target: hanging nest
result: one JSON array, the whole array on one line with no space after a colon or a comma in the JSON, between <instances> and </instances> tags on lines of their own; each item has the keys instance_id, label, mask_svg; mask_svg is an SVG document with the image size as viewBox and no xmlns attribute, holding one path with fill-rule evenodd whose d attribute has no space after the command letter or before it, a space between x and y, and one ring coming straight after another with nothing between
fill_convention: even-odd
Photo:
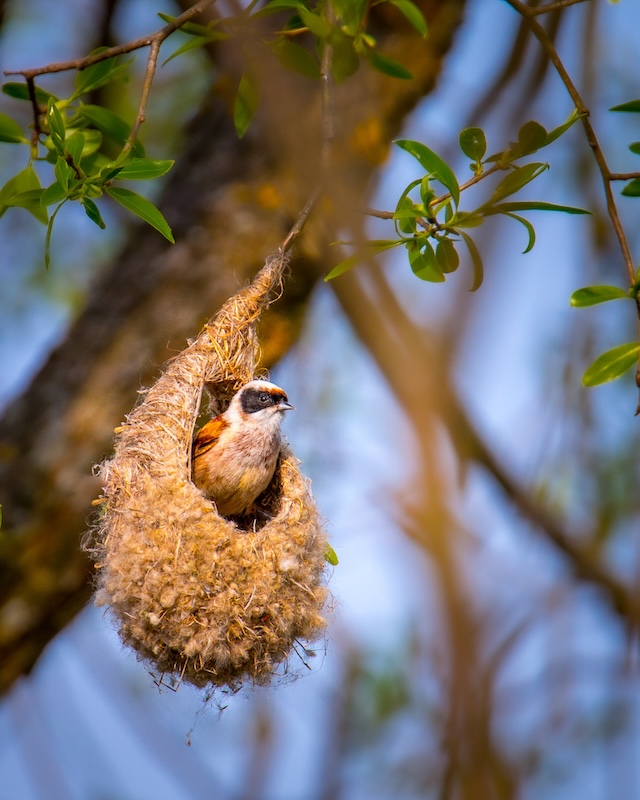
<instances>
[{"instance_id":1,"label":"hanging nest","mask_svg":"<svg viewBox=\"0 0 640 800\"><path fill-rule=\"evenodd\" d=\"M114 456L99 467L103 485L100 519L92 532L89 548L97 562L97 605L109 605L122 639L158 672L160 681L168 677L173 684L183 680L202 688L210 685L237 688L246 680L263 685L282 669L298 640L312 643L324 629L323 607L327 593L323 579L327 543L307 481L300 474L296 457L283 445L273 480L259 500L255 523L244 530L218 514L215 507L191 481L191 445L205 383L218 412L224 410L234 392L253 377L257 352L256 322L280 286L286 258L281 254L269 260L252 283L231 298L191 344L170 362L159 379L119 429Z\"/></svg>"}]
</instances>

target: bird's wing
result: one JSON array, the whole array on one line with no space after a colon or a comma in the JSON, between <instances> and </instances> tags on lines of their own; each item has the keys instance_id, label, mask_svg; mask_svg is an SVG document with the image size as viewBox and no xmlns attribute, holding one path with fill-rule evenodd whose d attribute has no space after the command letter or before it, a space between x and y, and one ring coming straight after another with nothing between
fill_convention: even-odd
<instances>
[{"instance_id":1,"label":"bird's wing","mask_svg":"<svg viewBox=\"0 0 640 800\"><path fill-rule=\"evenodd\" d=\"M195 459L209 451L216 444L225 428L230 425L222 416L218 416L207 422L200 430L194 439L193 448L193 458Z\"/></svg>"}]
</instances>

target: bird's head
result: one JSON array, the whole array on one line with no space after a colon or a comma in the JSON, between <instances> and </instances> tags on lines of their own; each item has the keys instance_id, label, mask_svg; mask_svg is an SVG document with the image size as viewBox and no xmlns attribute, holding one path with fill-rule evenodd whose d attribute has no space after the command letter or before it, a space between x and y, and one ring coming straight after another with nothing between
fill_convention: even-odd
<instances>
[{"instance_id":1,"label":"bird's head","mask_svg":"<svg viewBox=\"0 0 640 800\"><path fill-rule=\"evenodd\" d=\"M234 396L229 407L229 415L240 417L245 420L260 423L267 420L280 421L284 412L294 408L288 401L287 395L283 389L272 383L264 380L253 380L242 387Z\"/></svg>"}]
</instances>

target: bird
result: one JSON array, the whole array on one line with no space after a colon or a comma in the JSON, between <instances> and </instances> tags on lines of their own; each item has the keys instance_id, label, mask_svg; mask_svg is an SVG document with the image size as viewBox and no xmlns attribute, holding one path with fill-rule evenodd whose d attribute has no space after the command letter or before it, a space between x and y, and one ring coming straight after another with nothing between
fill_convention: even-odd
<instances>
[{"instance_id":1,"label":"bird","mask_svg":"<svg viewBox=\"0 0 640 800\"><path fill-rule=\"evenodd\" d=\"M195 485L214 503L219 514L224 517L240 517L254 512L254 503L269 484L274 474L282 443L281 424L286 411L294 409L283 389L267 380L252 380L241 387L234 395L226 411L208 421L195 436L192 451L192 474Z\"/></svg>"}]
</instances>

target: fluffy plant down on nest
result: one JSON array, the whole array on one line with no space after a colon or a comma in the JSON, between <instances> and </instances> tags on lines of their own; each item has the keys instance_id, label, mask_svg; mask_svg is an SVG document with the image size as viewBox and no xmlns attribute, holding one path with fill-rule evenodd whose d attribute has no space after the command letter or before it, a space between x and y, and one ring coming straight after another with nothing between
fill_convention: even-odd
<instances>
[{"instance_id":1,"label":"fluffy plant down on nest","mask_svg":"<svg viewBox=\"0 0 640 800\"><path fill-rule=\"evenodd\" d=\"M191 443L205 383L221 409L239 386L253 378L257 344L255 326L259 315L269 303L281 277L285 259L279 256L268 261L252 284L232 297L192 343L173 360L120 429L113 457L99 467L103 483L100 518L89 538L97 570L96 604L109 606L124 640L162 676L204 687L212 685L238 688L245 680L266 684L286 661L297 641L312 642L320 637L326 623L322 611L328 593L323 582L327 541L307 482L301 475L296 457L283 445L273 480L260 499L255 523L243 531L222 516L191 481Z\"/></svg>"}]
</instances>

